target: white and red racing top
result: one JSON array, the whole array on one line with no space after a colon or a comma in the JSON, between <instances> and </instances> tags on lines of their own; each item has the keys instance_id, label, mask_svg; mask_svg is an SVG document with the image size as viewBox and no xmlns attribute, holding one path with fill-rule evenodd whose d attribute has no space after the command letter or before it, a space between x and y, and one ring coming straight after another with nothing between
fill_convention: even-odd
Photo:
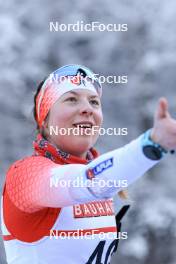
<instances>
[{"instance_id":1,"label":"white and red racing top","mask_svg":"<svg viewBox=\"0 0 176 264\"><path fill-rule=\"evenodd\" d=\"M109 264L112 254L117 248L117 227L114 213L112 197L122 188L118 186L88 185L86 181L90 183L92 179L109 180L112 182L116 180L127 180L128 185L144 174L150 168L158 162L150 160L143 155L141 144L141 136L124 147L111 151L99 156L95 150L92 151L93 159L89 162L70 155L66 155L62 152L57 152L58 157L55 160L48 150L48 146L44 139L39 142L37 151L34 156L27 157L14 163L8 171L2 198L2 230L7 259L8 264L48 264L53 263L84 264ZM75 181L83 184L80 186L75 185Z\"/></svg>"}]
</instances>

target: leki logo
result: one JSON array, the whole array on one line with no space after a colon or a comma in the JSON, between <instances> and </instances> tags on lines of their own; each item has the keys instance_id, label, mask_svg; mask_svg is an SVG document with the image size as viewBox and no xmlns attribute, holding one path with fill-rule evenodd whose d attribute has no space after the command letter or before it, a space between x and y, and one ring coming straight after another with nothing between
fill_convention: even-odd
<instances>
[{"instance_id":1,"label":"leki logo","mask_svg":"<svg viewBox=\"0 0 176 264\"><path fill-rule=\"evenodd\" d=\"M94 178L97 175L101 173L105 170L113 166L113 158L110 158L102 162L95 166L96 167L90 168L88 169L86 175L87 173L87 178L90 179Z\"/></svg>"}]
</instances>

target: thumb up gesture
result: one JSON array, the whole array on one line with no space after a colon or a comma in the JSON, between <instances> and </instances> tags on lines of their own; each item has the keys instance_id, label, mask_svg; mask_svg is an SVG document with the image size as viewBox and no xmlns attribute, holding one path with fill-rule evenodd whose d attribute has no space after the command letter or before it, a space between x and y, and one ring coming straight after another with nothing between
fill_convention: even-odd
<instances>
[{"instance_id":1,"label":"thumb up gesture","mask_svg":"<svg viewBox=\"0 0 176 264\"><path fill-rule=\"evenodd\" d=\"M164 149L169 150L175 150L176 148L176 120L173 118L171 116L168 109L168 102L166 98L160 98L154 115L154 125L151 134L151 139L155 142L161 145Z\"/></svg>"}]
</instances>

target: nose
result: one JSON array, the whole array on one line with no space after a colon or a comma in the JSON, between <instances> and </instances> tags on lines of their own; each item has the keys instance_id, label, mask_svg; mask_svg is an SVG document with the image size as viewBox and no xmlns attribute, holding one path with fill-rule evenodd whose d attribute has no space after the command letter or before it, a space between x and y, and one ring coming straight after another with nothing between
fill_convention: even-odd
<instances>
[{"instance_id":1,"label":"nose","mask_svg":"<svg viewBox=\"0 0 176 264\"><path fill-rule=\"evenodd\" d=\"M81 105L80 108L80 114L90 116L93 114L93 109L89 102L86 100L84 100Z\"/></svg>"}]
</instances>

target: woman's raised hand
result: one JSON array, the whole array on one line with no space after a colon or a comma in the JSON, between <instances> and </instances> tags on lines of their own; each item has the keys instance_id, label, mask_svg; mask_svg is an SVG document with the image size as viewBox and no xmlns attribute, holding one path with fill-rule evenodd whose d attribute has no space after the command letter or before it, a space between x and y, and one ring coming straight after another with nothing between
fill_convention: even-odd
<instances>
[{"instance_id":1,"label":"woman's raised hand","mask_svg":"<svg viewBox=\"0 0 176 264\"><path fill-rule=\"evenodd\" d=\"M169 112L168 107L168 103L167 99L163 97L164 98L160 98L154 115L154 124L153 128L151 132L151 139L155 142L161 145L164 149L169 150L176 150L176 119L172 118Z\"/></svg>"}]
</instances>

